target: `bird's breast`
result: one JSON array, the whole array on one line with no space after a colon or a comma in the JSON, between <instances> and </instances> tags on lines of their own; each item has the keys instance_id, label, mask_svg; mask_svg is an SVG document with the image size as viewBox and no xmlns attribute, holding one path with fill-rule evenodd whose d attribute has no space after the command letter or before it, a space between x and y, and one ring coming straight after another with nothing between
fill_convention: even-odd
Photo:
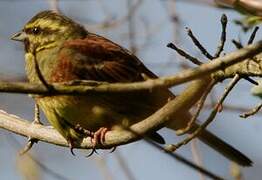
<instances>
[{"instance_id":1,"label":"bird's breast","mask_svg":"<svg viewBox=\"0 0 262 180\"><path fill-rule=\"evenodd\" d=\"M47 82L50 82L51 76L54 70L56 69L58 62L57 53L58 55L58 48L54 48L52 49L48 49L38 52L34 55L33 53L29 52L28 51L25 55L25 70L29 81L33 83L41 83L38 77L39 77L39 75L36 71L36 67L35 63L36 61L41 73L41 74Z\"/></svg>"},{"instance_id":2,"label":"bird's breast","mask_svg":"<svg viewBox=\"0 0 262 180\"><path fill-rule=\"evenodd\" d=\"M74 126L78 124L82 127L91 130L96 130L100 127L106 127L111 125L116 119L119 121L124 118L118 114L113 112L106 106L96 98L80 96L51 96L47 97L42 97L37 100L41 108L44 112L49 122L53 125L62 121L65 121L70 124Z\"/></svg>"}]
</instances>

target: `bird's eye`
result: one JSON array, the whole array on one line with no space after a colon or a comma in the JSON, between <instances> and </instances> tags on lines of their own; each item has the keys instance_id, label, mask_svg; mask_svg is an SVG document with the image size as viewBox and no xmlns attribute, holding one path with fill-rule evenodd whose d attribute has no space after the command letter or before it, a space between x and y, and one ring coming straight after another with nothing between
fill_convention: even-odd
<instances>
[{"instance_id":1,"label":"bird's eye","mask_svg":"<svg viewBox=\"0 0 262 180\"><path fill-rule=\"evenodd\" d=\"M35 27L32 29L32 33L36 35L37 34L39 34L40 30L38 27Z\"/></svg>"}]
</instances>

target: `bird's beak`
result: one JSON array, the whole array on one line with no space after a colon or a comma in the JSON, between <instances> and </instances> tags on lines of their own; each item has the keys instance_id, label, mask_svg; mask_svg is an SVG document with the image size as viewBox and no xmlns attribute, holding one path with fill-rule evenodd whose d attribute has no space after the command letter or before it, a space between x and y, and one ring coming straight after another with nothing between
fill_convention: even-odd
<instances>
[{"instance_id":1,"label":"bird's beak","mask_svg":"<svg viewBox=\"0 0 262 180\"><path fill-rule=\"evenodd\" d=\"M27 36L25 32L24 31L20 31L16 33L12 36L11 35L11 40L20 41L24 41L25 40Z\"/></svg>"}]
</instances>

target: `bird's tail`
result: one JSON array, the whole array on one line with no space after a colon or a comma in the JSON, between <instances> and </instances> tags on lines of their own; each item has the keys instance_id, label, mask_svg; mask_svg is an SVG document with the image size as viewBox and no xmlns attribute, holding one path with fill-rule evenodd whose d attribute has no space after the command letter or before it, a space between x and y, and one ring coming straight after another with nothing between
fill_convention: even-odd
<instances>
[{"instance_id":1,"label":"bird's tail","mask_svg":"<svg viewBox=\"0 0 262 180\"><path fill-rule=\"evenodd\" d=\"M207 130L203 130L200 134L198 138L203 142L208 145L215 150L230 160L231 160L242 166L250 166L252 165L252 161L246 156L238 150L233 147Z\"/></svg>"}]
</instances>

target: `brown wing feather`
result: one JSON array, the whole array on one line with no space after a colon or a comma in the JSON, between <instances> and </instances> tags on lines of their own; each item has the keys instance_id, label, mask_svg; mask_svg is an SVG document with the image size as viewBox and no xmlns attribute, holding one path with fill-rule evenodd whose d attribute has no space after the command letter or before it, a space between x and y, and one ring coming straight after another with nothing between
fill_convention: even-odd
<instances>
[{"instance_id":1,"label":"brown wing feather","mask_svg":"<svg viewBox=\"0 0 262 180\"><path fill-rule=\"evenodd\" d=\"M64 45L65 48L69 48L70 50L74 50L74 59L75 63L73 67L75 68L76 75L81 79L101 81L114 82L124 82L143 81L144 79L142 73L147 75L150 78L154 78L158 77L150 71L133 55L127 50L123 48L109 40L103 37L93 34L89 34L85 39L81 39L71 40L67 41ZM76 56L77 53L80 56ZM76 57L80 57L77 60Z\"/></svg>"}]
</instances>

